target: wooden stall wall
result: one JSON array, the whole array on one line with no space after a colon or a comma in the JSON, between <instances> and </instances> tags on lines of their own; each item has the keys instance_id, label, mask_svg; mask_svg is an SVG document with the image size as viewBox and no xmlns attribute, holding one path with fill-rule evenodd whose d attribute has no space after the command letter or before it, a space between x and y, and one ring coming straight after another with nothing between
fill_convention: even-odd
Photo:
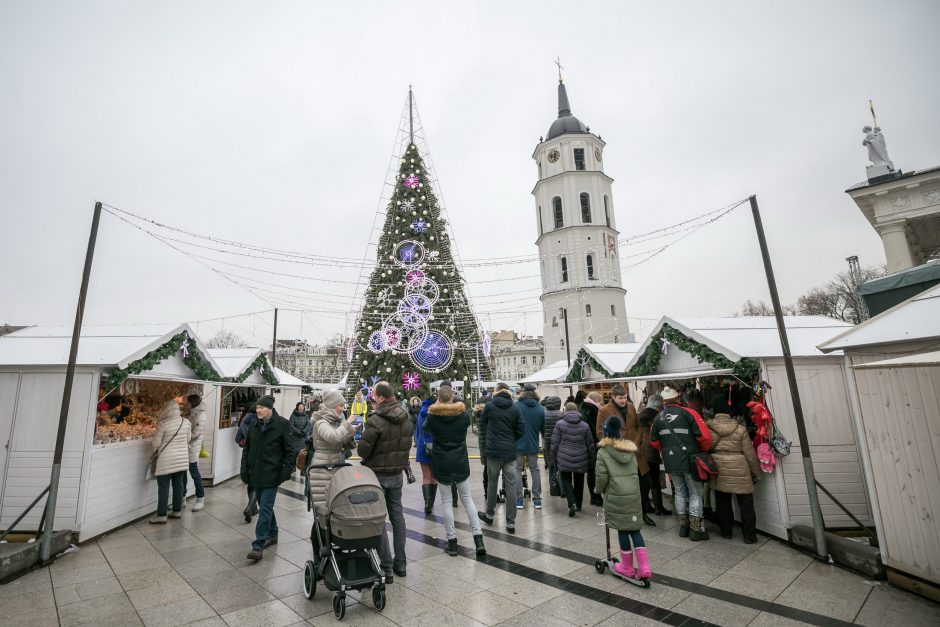
<instances>
[{"instance_id":1,"label":"wooden stall wall","mask_svg":"<svg viewBox=\"0 0 940 627\"><path fill-rule=\"evenodd\" d=\"M3 393L0 397L0 407L6 414L0 422L0 428L8 431L0 436L6 445L2 482L2 500L0 504L0 528L13 522L49 483L65 377L64 369L24 369L19 371L7 370L0 374ZM78 529L79 511L82 472L86 448L94 430L94 392L97 388L97 371L85 368L76 370L73 384L60 479L55 522L55 529ZM46 502L44 497L18 525L20 529L36 529ZM13 392L12 402L8 392Z\"/></svg>"},{"instance_id":2,"label":"wooden stall wall","mask_svg":"<svg viewBox=\"0 0 940 627\"><path fill-rule=\"evenodd\" d=\"M79 537L80 542L89 539L155 511L157 499L157 482L145 479L147 466L152 450L152 439L143 439L91 446L91 465L83 519Z\"/></svg>"},{"instance_id":3,"label":"wooden stall wall","mask_svg":"<svg viewBox=\"0 0 940 627\"><path fill-rule=\"evenodd\" d=\"M817 480L831 492L857 517L866 525L873 524L853 422L841 358L825 359L797 359L794 362L804 415ZM766 380L774 387L768 396L769 406L785 436L793 442L790 455L781 460L785 485L786 508L789 516L788 527L797 524L812 525L807 489L789 388L782 360L766 360L764 366ZM827 528L856 527L855 523L824 494L820 492L821 507Z\"/></svg>"},{"instance_id":4,"label":"wooden stall wall","mask_svg":"<svg viewBox=\"0 0 940 627\"><path fill-rule=\"evenodd\" d=\"M883 551L888 566L940 584L940 526L937 519L940 508L940 367L855 369L866 440L869 449L874 483L878 499L885 545Z\"/></svg>"}]
</instances>

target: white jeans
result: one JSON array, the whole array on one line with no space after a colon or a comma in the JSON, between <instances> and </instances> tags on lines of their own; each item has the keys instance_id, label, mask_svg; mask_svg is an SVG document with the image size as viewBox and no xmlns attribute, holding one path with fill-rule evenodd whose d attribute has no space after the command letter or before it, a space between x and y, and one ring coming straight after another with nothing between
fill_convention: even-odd
<instances>
[{"instance_id":1,"label":"white jeans","mask_svg":"<svg viewBox=\"0 0 940 627\"><path fill-rule=\"evenodd\" d=\"M458 496L467 516L473 535L482 535L480 523L475 505L472 499L470 491L470 484L469 478L457 484L457 488ZM441 506L447 539L455 539L457 536L454 519L451 490L447 486L443 486L439 493L441 498Z\"/></svg>"}]
</instances>

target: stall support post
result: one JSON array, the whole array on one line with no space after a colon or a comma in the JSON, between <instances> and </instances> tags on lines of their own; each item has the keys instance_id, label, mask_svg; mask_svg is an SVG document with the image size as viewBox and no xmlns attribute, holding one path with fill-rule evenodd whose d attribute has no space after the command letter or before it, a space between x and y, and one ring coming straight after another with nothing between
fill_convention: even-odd
<instances>
[{"instance_id":1,"label":"stall support post","mask_svg":"<svg viewBox=\"0 0 940 627\"><path fill-rule=\"evenodd\" d=\"M66 373L50 479L49 492L45 506L44 525L42 532L41 563L48 563L51 557L52 539L55 523L55 513L61 466L73 381L86 298L102 207L101 202L96 202L94 209L91 229L86 254Z\"/></svg>"},{"instance_id":2,"label":"stall support post","mask_svg":"<svg viewBox=\"0 0 940 627\"><path fill-rule=\"evenodd\" d=\"M277 367L276 360L277 331L278 310L276 307L274 310L273 332L272 349L272 367Z\"/></svg>"},{"instance_id":3,"label":"stall support post","mask_svg":"<svg viewBox=\"0 0 940 627\"><path fill-rule=\"evenodd\" d=\"M755 194L749 198L771 299L778 329L786 372L790 390L799 440L806 484L815 534L816 550L819 557L829 561L825 532L825 526L821 510L800 396L778 293L761 218Z\"/></svg>"}]
</instances>

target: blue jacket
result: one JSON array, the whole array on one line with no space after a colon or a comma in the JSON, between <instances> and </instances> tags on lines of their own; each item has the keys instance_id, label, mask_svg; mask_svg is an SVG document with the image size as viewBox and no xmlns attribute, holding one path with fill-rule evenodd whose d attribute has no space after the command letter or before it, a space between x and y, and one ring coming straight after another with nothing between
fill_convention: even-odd
<instances>
[{"instance_id":1,"label":"blue jacket","mask_svg":"<svg viewBox=\"0 0 940 627\"><path fill-rule=\"evenodd\" d=\"M525 426L519 410L508 394L501 391L493 395L493 400L487 403L480 417L479 428L480 449L483 456L488 459L507 461L516 460L516 441L525 433Z\"/></svg>"},{"instance_id":2,"label":"blue jacket","mask_svg":"<svg viewBox=\"0 0 940 627\"><path fill-rule=\"evenodd\" d=\"M421 405L414 428L416 447L416 460L418 463L431 464L431 458L424 454L424 442L432 442L432 438L431 434L426 432L422 427L427 415L428 409L437 399L427 399L422 401Z\"/></svg>"},{"instance_id":3,"label":"blue jacket","mask_svg":"<svg viewBox=\"0 0 940 627\"><path fill-rule=\"evenodd\" d=\"M537 397L533 396L526 396L515 403L521 414L525 425L524 434L516 440L516 450L518 454L534 454L538 452L539 446L539 438L544 428L545 422L545 410L539 403Z\"/></svg>"},{"instance_id":4,"label":"blue jacket","mask_svg":"<svg viewBox=\"0 0 940 627\"><path fill-rule=\"evenodd\" d=\"M253 412L249 412L243 416L240 424L235 433L235 441L240 447L244 447L245 442L250 425L257 420L257 415Z\"/></svg>"}]
</instances>

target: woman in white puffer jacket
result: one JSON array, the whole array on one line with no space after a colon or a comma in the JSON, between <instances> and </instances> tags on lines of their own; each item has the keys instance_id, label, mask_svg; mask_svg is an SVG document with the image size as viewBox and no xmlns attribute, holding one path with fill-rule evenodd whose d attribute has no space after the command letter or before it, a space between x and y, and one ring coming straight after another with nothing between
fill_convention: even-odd
<instances>
[{"instance_id":1,"label":"woman in white puffer jacket","mask_svg":"<svg viewBox=\"0 0 940 627\"><path fill-rule=\"evenodd\" d=\"M175 399L171 399L163 407L157 419L157 428L152 441L153 452L158 453L155 472L158 488L157 514L148 521L153 524L163 524L167 523L169 491L172 483L172 512L168 512L170 518L180 518L181 514L186 474L189 467L189 443L192 431L189 421L181 416L179 405Z\"/></svg>"}]
</instances>

